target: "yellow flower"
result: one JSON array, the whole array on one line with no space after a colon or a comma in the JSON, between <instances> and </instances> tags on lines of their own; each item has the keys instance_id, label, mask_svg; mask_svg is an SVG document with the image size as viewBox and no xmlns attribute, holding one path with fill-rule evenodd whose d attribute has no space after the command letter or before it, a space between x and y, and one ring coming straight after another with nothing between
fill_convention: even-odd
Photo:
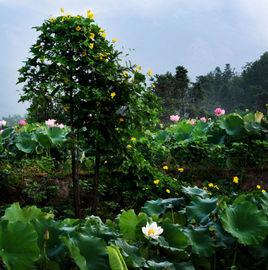
<instances>
[{"instance_id":1,"label":"yellow flower","mask_svg":"<svg viewBox=\"0 0 268 270\"><path fill-rule=\"evenodd\" d=\"M135 71L138 71L136 72L141 71L142 67L139 65L138 65L135 67Z\"/></svg>"},{"instance_id":2,"label":"yellow flower","mask_svg":"<svg viewBox=\"0 0 268 270\"><path fill-rule=\"evenodd\" d=\"M259 185L256 186L257 189L261 189L261 186Z\"/></svg>"},{"instance_id":3,"label":"yellow flower","mask_svg":"<svg viewBox=\"0 0 268 270\"><path fill-rule=\"evenodd\" d=\"M110 94L112 99L117 95L115 94L117 93L113 92Z\"/></svg>"},{"instance_id":4,"label":"yellow flower","mask_svg":"<svg viewBox=\"0 0 268 270\"><path fill-rule=\"evenodd\" d=\"M84 57L88 54L84 51L82 53L83 58Z\"/></svg>"},{"instance_id":5,"label":"yellow flower","mask_svg":"<svg viewBox=\"0 0 268 270\"><path fill-rule=\"evenodd\" d=\"M234 176L233 179L233 183L234 183L238 184L239 182L239 178L236 176Z\"/></svg>"},{"instance_id":6,"label":"yellow flower","mask_svg":"<svg viewBox=\"0 0 268 270\"><path fill-rule=\"evenodd\" d=\"M208 186L212 188L214 187L214 184L213 183L209 183Z\"/></svg>"},{"instance_id":7,"label":"yellow flower","mask_svg":"<svg viewBox=\"0 0 268 270\"><path fill-rule=\"evenodd\" d=\"M100 34L104 39L106 36L106 34L104 29L100 29L99 34L100 32Z\"/></svg>"},{"instance_id":8,"label":"yellow flower","mask_svg":"<svg viewBox=\"0 0 268 270\"><path fill-rule=\"evenodd\" d=\"M168 166L166 165L164 166L163 167L164 170L168 170Z\"/></svg>"},{"instance_id":9,"label":"yellow flower","mask_svg":"<svg viewBox=\"0 0 268 270\"><path fill-rule=\"evenodd\" d=\"M128 78L128 72L127 71L123 71L123 76L126 78Z\"/></svg>"},{"instance_id":10,"label":"yellow flower","mask_svg":"<svg viewBox=\"0 0 268 270\"><path fill-rule=\"evenodd\" d=\"M170 193L170 190L168 189L165 190L167 191L165 192Z\"/></svg>"},{"instance_id":11,"label":"yellow flower","mask_svg":"<svg viewBox=\"0 0 268 270\"><path fill-rule=\"evenodd\" d=\"M150 68L147 72L147 73L148 76L152 76L153 74L152 68L151 70Z\"/></svg>"},{"instance_id":12,"label":"yellow flower","mask_svg":"<svg viewBox=\"0 0 268 270\"><path fill-rule=\"evenodd\" d=\"M127 145L128 150L129 149L133 147L131 145Z\"/></svg>"},{"instance_id":13,"label":"yellow flower","mask_svg":"<svg viewBox=\"0 0 268 270\"><path fill-rule=\"evenodd\" d=\"M48 20L51 22L55 22L55 18L52 17Z\"/></svg>"},{"instance_id":14,"label":"yellow flower","mask_svg":"<svg viewBox=\"0 0 268 270\"><path fill-rule=\"evenodd\" d=\"M93 49L94 47L94 43L90 43L89 46L90 49Z\"/></svg>"},{"instance_id":15,"label":"yellow flower","mask_svg":"<svg viewBox=\"0 0 268 270\"><path fill-rule=\"evenodd\" d=\"M87 17L92 20L94 19L94 13L90 10L88 10L87 13Z\"/></svg>"},{"instance_id":16,"label":"yellow flower","mask_svg":"<svg viewBox=\"0 0 268 270\"><path fill-rule=\"evenodd\" d=\"M117 41L117 39L116 38L112 38L112 43L116 43Z\"/></svg>"},{"instance_id":17,"label":"yellow flower","mask_svg":"<svg viewBox=\"0 0 268 270\"><path fill-rule=\"evenodd\" d=\"M90 33L89 38L93 40L95 36L95 34L94 33Z\"/></svg>"},{"instance_id":18,"label":"yellow flower","mask_svg":"<svg viewBox=\"0 0 268 270\"><path fill-rule=\"evenodd\" d=\"M63 13L64 13L64 8L60 8L60 12Z\"/></svg>"},{"instance_id":19,"label":"yellow flower","mask_svg":"<svg viewBox=\"0 0 268 270\"><path fill-rule=\"evenodd\" d=\"M158 185L160 181L161 180L157 179L152 182L156 185Z\"/></svg>"},{"instance_id":20,"label":"yellow flower","mask_svg":"<svg viewBox=\"0 0 268 270\"><path fill-rule=\"evenodd\" d=\"M218 185L214 185L214 188L218 190L219 190L219 189Z\"/></svg>"},{"instance_id":21,"label":"yellow flower","mask_svg":"<svg viewBox=\"0 0 268 270\"><path fill-rule=\"evenodd\" d=\"M135 137L131 137L131 139L130 140L134 142L137 140Z\"/></svg>"},{"instance_id":22,"label":"yellow flower","mask_svg":"<svg viewBox=\"0 0 268 270\"><path fill-rule=\"evenodd\" d=\"M182 168L178 168L178 171L182 173L183 171L184 173L184 168L180 167Z\"/></svg>"},{"instance_id":23,"label":"yellow flower","mask_svg":"<svg viewBox=\"0 0 268 270\"><path fill-rule=\"evenodd\" d=\"M262 189L262 193L266 193L266 190Z\"/></svg>"},{"instance_id":24,"label":"yellow flower","mask_svg":"<svg viewBox=\"0 0 268 270\"><path fill-rule=\"evenodd\" d=\"M81 29L80 25L79 27L78 25L76 28L76 31L80 31Z\"/></svg>"}]
</instances>

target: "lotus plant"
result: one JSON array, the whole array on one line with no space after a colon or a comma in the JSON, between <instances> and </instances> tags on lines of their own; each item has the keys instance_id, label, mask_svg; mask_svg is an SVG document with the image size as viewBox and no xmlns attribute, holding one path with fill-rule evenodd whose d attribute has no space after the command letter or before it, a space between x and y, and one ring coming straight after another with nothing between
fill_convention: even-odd
<instances>
[{"instance_id":1,"label":"lotus plant","mask_svg":"<svg viewBox=\"0 0 268 270\"><path fill-rule=\"evenodd\" d=\"M158 239L159 236L163 233L163 229L159 226L158 226L156 222L154 222L150 224L149 225L148 221L145 227L142 227L142 231L144 235L153 239Z\"/></svg>"}]
</instances>

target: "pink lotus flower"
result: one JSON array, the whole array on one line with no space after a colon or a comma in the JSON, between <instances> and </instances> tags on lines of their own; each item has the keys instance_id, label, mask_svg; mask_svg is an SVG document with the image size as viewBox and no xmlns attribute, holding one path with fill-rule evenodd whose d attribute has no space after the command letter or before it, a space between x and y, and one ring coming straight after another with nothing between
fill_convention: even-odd
<instances>
[{"instance_id":1,"label":"pink lotus flower","mask_svg":"<svg viewBox=\"0 0 268 270\"><path fill-rule=\"evenodd\" d=\"M56 120L54 119L47 119L49 120L45 121L45 124L49 127L55 127L56 125Z\"/></svg>"},{"instance_id":2,"label":"pink lotus flower","mask_svg":"<svg viewBox=\"0 0 268 270\"><path fill-rule=\"evenodd\" d=\"M21 119L21 121L20 119L18 123L20 126L24 126L28 124L27 123L25 119Z\"/></svg>"},{"instance_id":3,"label":"pink lotus flower","mask_svg":"<svg viewBox=\"0 0 268 270\"><path fill-rule=\"evenodd\" d=\"M180 116L178 115L170 115L170 120L173 122L178 122L180 120Z\"/></svg>"},{"instance_id":4,"label":"pink lotus flower","mask_svg":"<svg viewBox=\"0 0 268 270\"><path fill-rule=\"evenodd\" d=\"M200 117L200 121L205 122L206 124L207 120L206 117Z\"/></svg>"},{"instance_id":5,"label":"pink lotus flower","mask_svg":"<svg viewBox=\"0 0 268 270\"><path fill-rule=\"evenodd\" d=\"M214 112L215 116L219 117L220 116L224 115L225 114L225 110L219 107L215 109Z\"/></svg>"},{"instance_id":6,"label":"pink lotus flower","mask_svg":"<svg viewBox=\"0 0 268 270\"><path fill-rule=\"evenodd\" d=\"M7 125L7 122L4 120L0 120L0 128L2 126L3 127Z\"/></svg>"}]
</instances>

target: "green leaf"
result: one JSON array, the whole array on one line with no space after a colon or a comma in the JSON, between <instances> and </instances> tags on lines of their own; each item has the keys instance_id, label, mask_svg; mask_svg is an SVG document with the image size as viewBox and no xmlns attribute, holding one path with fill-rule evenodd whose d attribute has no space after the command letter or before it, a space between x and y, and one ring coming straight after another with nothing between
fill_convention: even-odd
<instances>
[{"instance_id":1,"label":"green leaf","mask_svg":"<svg viewBox=\"0 0 268 270\"><path fill-rule=\"evenodd\" d=\"M102 239L92 236L85 235L80 233L74 233L68 237L62 237L62 240L65 244L69 250L71 256L74 260L81 270L108 270L109 268L108 258L106 250L106 244Z\"/></svg>"},{"instance_id":2,"label":"green leaf","mask_svg":"<svg viewBox=\"0 0 268 270\"><path fill-rule=\"evenodd\" d=\"M58 127L47 128L47 133L50 139L54 145L60 144L64 142L66 139L66 137L67 133L65 129L62 129Z\"/></svg>"},{"instance_id":3,"label":"green leaf","mask_svg":"<svg viewBox=\"0 0 268 270\"><path fill-rule=\"evenodd\" d=\"M238 114L235 113L227 115L219 120L220 122L220 127L225 130L227 134L232 136L236 136L241 134L244 128L244 123L243 118Z\"/></svg>"},{"instance_id":4,"label":"green leaf","mask_svg":"<svg viewBox=\"0 0 268 270\"><path fill-rule=\"evenodd\" d=\"M16 142L16 147L21 151L26 153L30 153L36 148L37 144L33 139L32 135L29 133L25 132L21 132L17 137Z\"/></svg>"},{"instance_id":5,"label":"green leaf","mask_svg":"<svg viewBox=\"0 0 268 270\"><path fill-rule=\"evenodd\" d=\"M195 197L198 196L202 198L204 198L208 197L208 193L206 191L195 186L196 187L182 187L182 192L191 197Z\"/></svg>"},{"instance_id":6,"label":"green leaf","mask_svg":"<svg viewBox=\"0 0 268 270\"><path fill-rule=\"evenodd\" d=\"M172 208L177 205L179 205L184 202L184 199L180 198L171 198L169 199L161 199L153 200L146 202L143 208L142 207L142 211L146 213L150 216L155 215L159 215L165 213L166 210Z\"/></svg>"},{"instance_id":7,"label":"green leaf","mask_svg":"<svg viewBox=\"0 0 268 270\"><path fill-rule=\"evenodd\" d=\"M26 270L33 269L34 262L38 260L39 254L39 250L37 244L37 234L31 224L27 224L20 222L9 223L6 221L2 221L0 224L0 256L5 264L9 269L16 270Z\"/></svg>"},{"instance_id":8,"label":"green leaf","mask_svg":"<svg viewBox=\"0 0 268 270\"><path fill-rule=\"evenodd\" d=\"M197 255L207 257L211 256L214 252L213 246L213 242L211 238L209 233L208 228L202 227L199 227L195 228L190 228L186 230L186 232L188 235L191 241L192 245L192 252Z\"/></svg>"},{"instance_id":9,"label":"green leaf","mask_svg":"<svg viewBox=\"0 0 268 270\"><path fill-rule=\"evenodd\" d=\"M130 209L132 210L125 211L120 215L119 222L119 228L125 239L129 240L134 241L136 240L138 235L141 235L141 227L145 225L147 221L147 217L145 213L141 213L137 216L134 211L134 210Z\"/></svg>"},{"instance_id":10,"label":"green leaf","mask_svg":"<svg viewBox=\"0 0 268 270\"><path fill-rule=\"evenodd\" d=\"M199 223L206 222L208 222L209 218L209 215L214 212L215 212L217 205L217 198L204 198L196 197L191 201L190 205L186 207L186 211L188 218L189 221L193 220L193 219Z\"/></svg>"},{"instance_id":11,"label":"green leaf","mask_svg":"<svg viewBox=\"0 0 268 270\"><path fill-rule=\"evenodd\" d=\"M149 260L148 262L147 260L147 264L150 270L155 270L159 269L164 270L162 269L167 270L173 270L177 269L175 268L173 263L166 261L157 262L153 260ZM178 269L180 269L179 267Z\"/></svg>"},{"instance_id":12,"label":"green leaf","mask_svg":"<svg viewBox=\"0 0 268 270\"><path fill-rule=\"evenodd\" d=\"M107 249L109 258L109 262L111 269L112 270L127 270L127 267L125 262L122 256L118 247L114 246L108 246Z\"/></svg>"},{"instance_id":13,"label":"green leaf","mask_svg":"<svg viewBox=\"0 0 268 270\"><path fill-rule=\"evenodd\" d=\"M37 142L43 147L47 149L51 148L52 143L48 135L46 134L41 133L37 133L35 134Z\"/></svg>"},{"instance_id":14,"label":"green leaf","mask_svg":"<svg viewBox=\"0 0 268 270\"><path fill-rule=\"evenodd\" d=\"M263 241L268 233L268 221L266 216L263 211L258 210L256 206L253 203L246 201L234 205L226 207L221 216L221 221L223 226L226 231L230 233L233 237L237 238L240 243L246 245L256 245Z\"/></svg>"},{"instance_id":15,"label":"green leaf","mask_svg":"<svg viewBox=\"0 0 268 270\"><path fill-rule=\"evenodd\" d=\"M22 209L19 204L20 203L13 203L10 207L5 210L5 214L2 219L7 220L10 222L15 222L20 221L24 223L28 223L33 220L38 218L45 217L45 214L39 209L35 206L27 207Z\"/></svg>"}]
</instances>

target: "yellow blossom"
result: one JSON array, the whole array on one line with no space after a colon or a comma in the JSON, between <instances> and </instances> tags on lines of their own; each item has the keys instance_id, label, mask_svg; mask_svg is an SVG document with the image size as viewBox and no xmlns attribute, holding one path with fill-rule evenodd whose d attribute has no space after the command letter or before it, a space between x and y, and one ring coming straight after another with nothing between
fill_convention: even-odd
<instances>
[{"instance_id":1,"label":"yellow blossom","mask_svg":"<svg viewBox=\"0 0 268 270\"><path fill-rule=\"evenodd\" d=\"M158 185L160 181L161 180L157 179L152 182L156 185Z\"/></svg>"},{"instance_id":2,"label":"yellow blossom","mask_svg":"<svg viewBox=\"0 0 268 270\"><path fill-rule=\"evenodd\" d=\"M90 43L89 46L90 49L93 49L94 47L94 43Z\"/></svg>"},{"instance_id":3,"label":"yellow blossom","mask_svg":"<svg viewBox=\"0 0 268 270\"><path fill-rule=\"evenodd\" d=\"M106 34L104 29L100 29L99 34L100 32L100 34L104 39L106 36Z\"/></svg>"},{"instance_id":4,"label":"yellow blossom","mask_svg":"<svg viewBox=\"0 0 268 270\"><path fill-rule=\"evenodd\" d=\"M129 149L133 147L131 145L127 145L128 150Z\"/></svg>"},{"instance_id":5,"label":"yellow blossom","mask_svg":"<svg viewBox=\"0 0 268 270\"><path fill-rule=\"evenodd\" d=\"M84 51L82 53L83 58L84 57L88 54Z\"/></svg>"},{"instance_id":6,"label":"yellow blossom","mask_svg":"<svg viewBox=\"0 0 268 270\"><path fill-rule=\"evenodd\" d=\"M218 185L214 185L214 188L218 190L219 190L219 189Z\"/></svg>"},{"instance_id":7,"label":"yellow blossom","mask_svg":"<svg viewBox=\"0 0 268 270\"><path fill-rule=\"evenodd\" d=\"M168 166L166 165L164 166L163 167L164 170L168 170Z\"/></svg>"},{"instance_id":8,"label":"yellow blossom","mask_svg":"<svg viewBox=\"0 0 268 270\"><path fill-rule=\"evenodd\" d=\"M170 193L170 190L168 189L165 190L167 191L165 192Z\"/></svg>"},{"instance_id":9,"label":"yellow blossom","mask_svg":"<svg viewBox=\"0 0 268 270\"><path fill-rule=\"evenodd\" d=\"M89 38L93 40L95 36L95 34L94 33L90 33Z\"/></svg>"},{"instance_id":10,"label":"yellow blossom","mask_svg":"<svg viewBox=\"0 0 268 270\"><path fill-rule=\"evenodd\" d=\"M184 168L180 167L179 169L178 167L178 171L182 173L183 171L184 173Z\"/></svg>"},{"instance_id":11,"label":"yellow blossom","mask_svg":"<svg viewBox=\"0 0 268 270\"><path fill-rule=\"evenodd\" d=\"M55 18L52 17L48 20L51 22L55 22Z\"/></svg>"},{"instance_id":12,"label":"yellow blossom","mask_svg":"<svg viewBox=\"0 0 268 270\"><path fill-rule=\"evenodd\" d=\"M213 183L209 183L208 186L212 188L214 187L214 184Z\"/></svg>"},{"instance_id":13,"label":"yellow blossom","mask_svg":"<svg viewBox=\"0 0 268 270\"><path fill-rule=\"evenodd\" d=\"M116 43L117 41L117 39L116 38L112 38L112 43Z\"/></svg>"},{"instance_id":14,"label":"yellow blossom","mask_svg":"<svg viewBox=\"0 0 268 270\"><path fill-rule=\"evenodd\" d=\"M79 27L78 25L76 28L76 31L80 31L81 29L80 25Z\"/></svg>"},{"instance_id":15,"label":"yellow blossom","mask_svg":"<svg viewBox=\"0 0 268 270\"><path fill-rule=\"evenodd\" d=\"M262 193L266 193L266 190L262 189Z\"/></svg>"},{"instance_id":16,"label":"yellow blossom","mask_svg":"<svg viewBox=\"0 0 268 270\"><path fill-rule=\"evenodd\" d=\"M87 13L87 17L92 20L94 19L94 13L90 10L88 10Z\"/></svg>"},{"instance_id":17,"label":"yellow blossom","mask_svg":"<svg viewBox=\"0 0 268 270\"><path fill-rule=\"evenodd\" d=\"M134 142L137 140L135 137L131 137L131 139L130 140Z\"/></svg>"},{"instance_id":18,"label":"yellow blossom","mask_svg":"<svg viewBox=\"0 0 268 270\"><path fill-rule=\"evenodd\" d=\"M126 78L128 78L128 72L127 71L123 71L123 76Z\"/></svg>"},{"instance_id":19,"label":"yellow blossom","mask_svg":"<svg viewBox=\"0 0 268 270\"><path fill-rule=\"evenodd\" d=\"M234 183L238 184L239 182L239 178L236 176L234 176L233 179L233 183Z\"/></svg>"},{"instance_id":20,"label":"yellow blossom","mask_svg":"<svg viewBox=\"0 0 268 270\"><path fill-rule=\"evenodd\" d=\"M142 67L139 65L138 65L135 67L135 71L138 71L136 72L141 71Z\"/></svg>"},{"instance_id":21,"label":"yellow blossom","mask_svg":"<svg viewBox=\"0 0 268 270\"><path fill-rule=\"evenodd\" d=\"M60 12L63 13L64 13L64 8L60 8Z\"/></svg>"},{"instance_id":22,"label":"yellow blossom","mask_svg":"<svg viewBox=\"0 0 268 270\"><path fill-rule=\"evenodd\" d=\"M260 185L256 185L257 190L258 189L261 189L261 186Z\"/></svg>"},{"instance_id":23,"label":"yellow blossom","mask_svg":"<svg viewBox=\"0 0 268 270\"><path fill-rule=\"evenodd\" d=\"M117 93L113 92L110 94L112 99L117 95L115 94Z\"/></svg>"},{"instance_id":24,"label":"yellow blossom","mask_svg":"<svg viewBox=\"0 0 268 270\"><path fill-rule=\"evenodd\" d=\"M148 76L152 76L153 74L152 68L151 70L150 68L147 72L147 73Z\"/></svg>"}]
</instances>

